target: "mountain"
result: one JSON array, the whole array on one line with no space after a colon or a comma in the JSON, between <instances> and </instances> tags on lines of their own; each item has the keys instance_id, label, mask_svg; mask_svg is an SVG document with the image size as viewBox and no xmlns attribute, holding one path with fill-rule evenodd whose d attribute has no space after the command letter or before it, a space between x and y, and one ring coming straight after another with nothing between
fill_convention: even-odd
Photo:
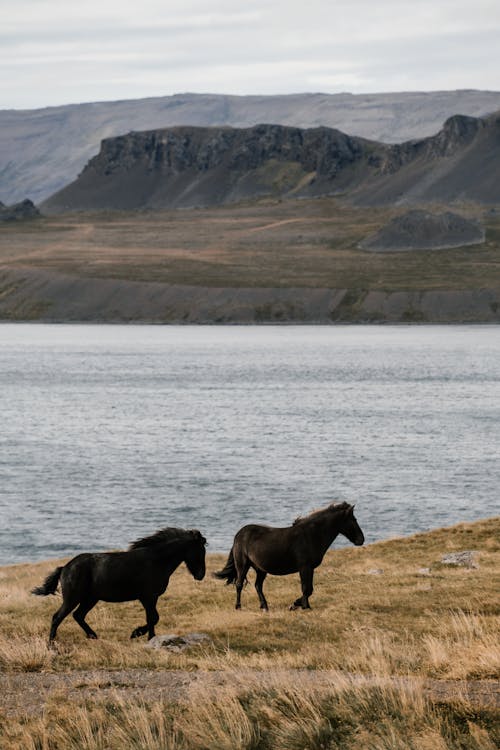
<instances>
[{"instance_id":1,"label":"mountain","mask_svg":"<svg viewBox=\"0 0 500 750\"><path fill-rule=\"evenodd\" d=\"M71 210L188 208L222 205L266 196L304 198L342 194L358 204L379 205L397 203L472 201L487 204L500 203L500 112L485 119L454 115L435 136L393 145L389 145L349 135L327 127L304 129L275 125L260 125L247 129L181 127L134 133L104 140L99 154L90 161L78 179L42 203L44 211L56 213Z\"/></svg>"},{"instance_id":2,"label":"mountain","mask_svg":"<svg viewBox=\"0 0 500 750\"><path fill-rule=\"evenodd\" d=\"M371 170L370 160L382 159L386 147L327 128L301 129L278 125L259 125L248 129L183 127L129 134L103 141L99 154L91 160L77 180L48 199L43 205L44 210L51 212L70 210L130 209L145 208L154 209L195 207L220 205L272 195L281 196L289 195L313 197L348 189L359 182L358 173L363 175Z\"/></svg>"},{"instance_id":3,"label":"mountain","mask_svg":"<svg viewBox=\"0 0 500 750\"><path fill-rule=\"evenodd\" d=\"M385 161L381 163L378 174L361 185L353 197L354 202L365 205L412 204L435 202L447 203L470 201L482 204L498 204L500 200L500 111L485 118L472 118L458 115L448 119L439 133L429 138L412 141L389 148Z\"/></svg>"},{"instance_id":4,"label":"mountain","mask_svg":"<svg viewBox=\"0 0 500 750\"><path fill-rule=\"evenodd\" d=\"M184 125L250 127L263 122L302 128L331 127L358 137L390 143L398 143L435 134L446 119L457 112L470 116L479 117L500 109L500 92L463 90L457 91L352 95L348 94L301 94L282 96L241 96L182 94L164 97L127 101L90 103L24 111L0 110L0 199L5 203L13 203L28 197L38 203L76 178L90 158L98 152L101 140L134 130L139 131Z\"/></svg>"}]
</instances>

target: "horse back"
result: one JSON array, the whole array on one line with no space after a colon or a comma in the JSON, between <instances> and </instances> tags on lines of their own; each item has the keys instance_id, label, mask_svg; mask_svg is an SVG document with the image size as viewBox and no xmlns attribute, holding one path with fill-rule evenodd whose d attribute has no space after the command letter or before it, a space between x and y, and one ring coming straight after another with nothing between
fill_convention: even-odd
<instances>
[{"instance_id":1,"label":"horse back","mask_svg":"<svg viewBox=\"0 0 500 750\"><path fill-rule=\"evenodd\" d=\"M242 527L236 534L235 539L250 539L265 538L270 534L287 535L287 533L293 530L293 526L283 527L276 527L260 524L249 524Z\"/></svg>"},{"instance_id":2,"label":"horse back","mask_svg":"<svg viewBox=\"0 0 500 750\"><path fill-rule=\"evenodd\" d=\"M250 524L242 527L235 537L233 548L235 557L246 557L250 564L254 567L275 575L285 575L296 572L305 564L310 564L309 559L312 555L313 549L309 555L304 541L293 526L280 528L254 524Z\"/></svg>"},{"instance_id":3,"label":"horse back","mask_svg":"<svg viewBox=\"0 0 500 750\"><path fill-rule=\"evenodd\" d=\"M113 602L134 600L150 594L161 595L168 585L169 571L165 567L154 564L152 557L143 550L93 553L84 553L72 559L65 567L61 576L61 585L63 593Z\"/></svg>"},{"instance_id":4,"label":"horse back","mask_svg":"<svg viewBox=\"0 0 500 750\"><path fill-rule=\"evenodd\" d=\"M126 601L151 595L160 596L167 587L172 570L169 566L156 559L149 550L139 549L113 553L103 553L96 563L94 574L94 586L101 591L101 598L107 601Z\"/></svg>"}]
</instances>

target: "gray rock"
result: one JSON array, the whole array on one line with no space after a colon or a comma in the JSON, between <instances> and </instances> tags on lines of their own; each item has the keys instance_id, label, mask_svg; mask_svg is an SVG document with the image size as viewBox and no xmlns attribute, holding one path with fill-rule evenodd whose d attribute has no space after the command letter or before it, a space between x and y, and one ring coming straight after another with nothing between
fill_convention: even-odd
<instances>
[{"instance_id":1,"label":"gray rock","mask_svg":"<svg viewBox=\"0 0 500 750\"><path fill-rule=\"evenodd\" d=\"M441 557L441 562L443 565L447 565L459 567L464 567L469 569L478 568L479 566L475 560L476 552L477 551L466 550L447 554L446 554Z\"/></svg>"},{"instance_id":2,"label":"gray rock","mask_svg":"<svg viewBox=\"0 0 500 750\"><path fill-rule=\"evenodd\" d=\"M423 567L417 570L417 574L421 576L427 576L431 575L431 572L429 567Z\"/></svg>"},{"instance_id":3,"label":"gray rock","mask_svg":"<svg viewBox=\"0 0 500 750\"><path fill-rule=\"evenodd\" d=\"M147 642L147 647L155 649L166 649L173 652L178 653L182 652L194 646L203 645L208 645L212 643L212 639L207 634L201 633L192 633L184 635L172 634L154 636L151 640Z\"/></svg>"},{"instance_id":4,"label":"gray rock","mask_svg":"<svg viewBox=\"0 0 500 750\"><path fill-rule=\"evenodd\" d=\"M39 211L30 199L26 199L21 202L10 206L6 206L0 202L0 222L7 222L27 220L40 217L41 215Z\"/></svg>"},{"instance_id":5,"label":"gray rock","mask_svg":"<svg viewBox=\"0 0 500 750\"><path fill-rule=\"evenodd\" d=\"M412 210L395 218L388 224L361 242L359 246L362 249L374 252L396 252L412 250L437 250L483 243L485 239L484 229L477 221L471 220L452 212L435 214L422 210Z\"/></svg>"}]
</instances>

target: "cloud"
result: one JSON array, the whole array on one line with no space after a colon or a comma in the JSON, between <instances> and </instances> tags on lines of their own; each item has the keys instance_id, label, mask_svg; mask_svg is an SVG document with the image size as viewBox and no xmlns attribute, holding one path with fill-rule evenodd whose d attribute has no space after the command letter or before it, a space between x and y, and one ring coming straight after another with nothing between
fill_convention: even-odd
<instances>
[{"instance_id":1,"label":"cloud","mask_svg":"<svg viewBox=\"0 0 500 750\"><path fill-rule=\"evenodd\" d=\"M421 0L417 3L404 0L337 0L301 0L257 0L248 7L224 0L142 0L138 2L108 0L64 3L54 0L19 0L4 11L0 33L0 61L3 73L0 83L0 107L31 107L60 103L170 94L180 91L235 93L287 93L311 90L350 91L432 90L438 88L481 88L500 89L500 4L495 0L476 0L475 5L459 0Z\"/></svg>"}]
</instances>

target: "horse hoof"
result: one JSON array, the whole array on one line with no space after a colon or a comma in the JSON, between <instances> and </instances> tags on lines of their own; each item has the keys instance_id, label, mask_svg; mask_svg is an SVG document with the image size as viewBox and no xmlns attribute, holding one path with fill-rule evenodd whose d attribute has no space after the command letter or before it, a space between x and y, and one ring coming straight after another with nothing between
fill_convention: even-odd
<instances>
[{"instance_id":1,"label":"horse hoof","mask_svg":"<svg viewBox=\"0 0 500 750\"><path fill-rule=\"evenodd\" d=\"M298 607L296 604L291 604L289 607L289 611L294 611L299 608Z\"/></svg>"},{"instance_id":2,"label":"horse hoof","mask_svg":"<svg viewBox=\"0 0 500 750\"><path fill-rule=\"evenodd\" d=\"M93 640L97 640L98 638L97 634L93 633L89 634L87 634L87 638Z\"/></svg>"}]
</instances>

